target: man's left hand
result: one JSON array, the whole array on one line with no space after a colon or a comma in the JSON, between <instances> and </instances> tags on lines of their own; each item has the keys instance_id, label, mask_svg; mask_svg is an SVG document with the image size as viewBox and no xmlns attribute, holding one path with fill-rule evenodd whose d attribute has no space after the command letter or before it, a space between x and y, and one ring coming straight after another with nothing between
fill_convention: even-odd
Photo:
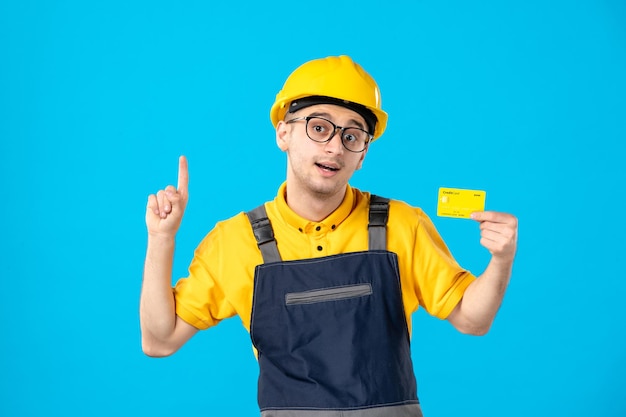
<instances>
[{"instance_id":1,"label":"man's left hand","mask_svg":"<svg viewBox=\"0 0 626 417\"><path fill-rule=\"evenodd\" d=\"M481 238L480 242L485 248L489 250L495 260L512 263L517 249L518 220L515 216L506 213L490 211L473 212L471 218L480 223Z\"/></svg>"}]
</instances>

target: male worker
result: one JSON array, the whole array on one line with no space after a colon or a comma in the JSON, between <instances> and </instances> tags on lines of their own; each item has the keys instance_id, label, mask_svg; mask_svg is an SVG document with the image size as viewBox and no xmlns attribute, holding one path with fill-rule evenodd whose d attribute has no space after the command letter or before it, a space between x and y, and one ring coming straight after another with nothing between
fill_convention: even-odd
<instances>
[{"instance_id":1,"label":"male worker","mask_svg":"<svg viewBox=\"0 0 626 417\"><path fill-rule=\"evenodd\" d=\"M517 220L513 215L486 211L473 213L473 219L480 223L481 244L491 252L491 261L478 279L457 264L424 211L399 201L374 196L351 187L347 182L362 165L371 142L383 135L388 115L382 110L378 87L372 77L346 55L310 61L293 71L278 94L270 112L278 147L287 154L287 175L274 200L218 224L197 247L187 278L179 280L172 292L171 281L175 237L188 199L188 171L186 158L180 157L178 187L169 186L148 198L146 217L148 242L140 309L143 350L149 356L164 356L172 354L199 330L214 326L222 319L238 315L250 333L260 366L258 399L262 417L319 416L421 416L409 346L411 315L420 305L433 315L447 320L461 332L482 336L491 326L509 281L516 248Z\"/></svg>"}]
</instances>

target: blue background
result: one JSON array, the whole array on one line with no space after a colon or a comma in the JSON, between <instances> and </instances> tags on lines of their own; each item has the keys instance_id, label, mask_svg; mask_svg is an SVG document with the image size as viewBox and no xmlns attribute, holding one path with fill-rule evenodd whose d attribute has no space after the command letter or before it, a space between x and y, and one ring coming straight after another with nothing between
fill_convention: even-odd
<instances>
[{"instance_id":1,"label":"blue background","mask_svg":"<svg viewBox=\"0 0 626 417\"><path fill-rule=\"evenodd\" d=\"M105 2L2 0L0 4L0 160L2 239L0 257L0 416L176 416L257 415L255 384L257 371L248 336L237 317L198 335L170 359L149 359L141 353L138 320L138 302L146 240L144 213L147 195L176 180L177 156L187 154L190 165L190 202L178 239L174 276L184 276L195 246L216 222L272 198L285 173L285 157L276 146L268 114L275 95L290 72L308 59L348 53L378 80L390 118L387 133L372 146L362 170L353 177L352 185L422 207L429 213L459 262L477 274L483 270L489 255L479 244L477 226L471 221L435 217L439 186L486 189L488 209L512 212L520 218L519 247L511 285L491 333L481 338L460 335L448 324L420 312L415 315L413 351L425 416L626 416L626 333L624 253L624 140L626 136L626 3L619 0L540 1L512 2L419 1L283 3L245 2Z\"/></svg>"}]
</instances>

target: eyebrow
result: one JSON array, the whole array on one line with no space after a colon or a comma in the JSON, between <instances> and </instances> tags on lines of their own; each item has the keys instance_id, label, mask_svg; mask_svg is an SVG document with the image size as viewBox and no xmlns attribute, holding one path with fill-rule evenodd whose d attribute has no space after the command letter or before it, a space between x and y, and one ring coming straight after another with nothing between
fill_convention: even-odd
<instances>
[{"instance_id":1,"label":"eyebrow","mask_svg":"<svg viewBox=\"0 0 626 417\"><path fill-rule=\"evenodd\" d=\"M309 113L309 117L313 116L317 116L324 117L330 119L331 119L331 115L329 113L323 112L314 112L310 114ZM358 126L355 126L363 130L366 130L363 124L359 121L355 119L350 119L349 122L351 122L356 125ZM345 127L356 127L354 126L342 126Z\"/></svg>"}]
</instances>

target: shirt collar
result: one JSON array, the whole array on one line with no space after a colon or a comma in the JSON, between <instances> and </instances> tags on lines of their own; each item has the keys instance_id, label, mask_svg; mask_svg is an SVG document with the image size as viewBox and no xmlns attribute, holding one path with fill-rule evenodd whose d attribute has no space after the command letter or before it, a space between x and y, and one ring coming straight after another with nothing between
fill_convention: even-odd
<instances>
[{"instance_id":1,"label":"shirt collar","mask_svg":"<svg viewBox=\"0 0 626 417\"><path fill-rule=\"evenodd\" d=\"M319 222L312 222L299 216L288 205L286 199L286 181L279 188L275 201L279 213L286 223L295 228L301 231L305 231L310 229L312 225L323 225L333 230L343 222L350 214L354 208L355 198L353 190L350 185L346 185L346 192L343 200L339 207L323 220Z\"/></svg>"}]
</instances>

